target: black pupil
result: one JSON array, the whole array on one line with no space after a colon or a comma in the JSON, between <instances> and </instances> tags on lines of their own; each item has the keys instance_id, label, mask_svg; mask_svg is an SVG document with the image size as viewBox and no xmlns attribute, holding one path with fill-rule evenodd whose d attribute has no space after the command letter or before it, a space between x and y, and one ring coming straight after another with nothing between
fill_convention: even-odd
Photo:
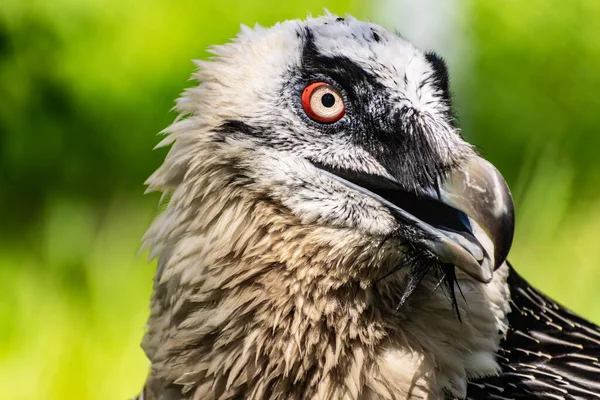
<instances>
[{"instance_id":1,"label":"black pupil","mask_svg":"<svg viewBox=\"0 0 600 400\"><path fill-rule=\"evenodd\" d=\"M335 103L335 97L331 93L327 93L323 95L321 99L322 105L328 108L332 107Z\"/></svg>"}]
</instances>

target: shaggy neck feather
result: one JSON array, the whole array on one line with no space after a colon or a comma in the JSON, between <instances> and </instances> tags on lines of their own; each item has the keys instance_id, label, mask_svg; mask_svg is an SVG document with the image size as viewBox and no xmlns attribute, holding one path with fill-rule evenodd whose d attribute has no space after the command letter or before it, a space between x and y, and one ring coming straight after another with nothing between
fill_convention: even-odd
<instances>
[{"instance_id":1,"label":"shaggy neck feather","mask_svg":"<svg viewBox=\"0 0 600 400\"><path fill-rule=\"evenodd\" d=\"M376 280L402 259L401 244L384 238L368 237L354 230L303 224L286 209L270 200L267 194L253 189L252 184L235 165L240 155L220 144L196 143L197 151L176 156L183 140L175 144L167 161L149 181L151 188L171 191L172 195L167 208L147 233L146 242L159 259L148 329L143 346L153 365L148 384L178 387L190 398L301 399L364 399L441 398L445 392L458 397L466 396L466 378L496 373L498 368L493 356L505 327L504 323L507 307L506 268L499 268L492 283L486 286L459 276L463 297L458 300L462 323L458 319L442 289L434 290L435 280L426 279L398 313L395 306L401 294L403 272L374 286Z\"/></svg>"}]
</instances>

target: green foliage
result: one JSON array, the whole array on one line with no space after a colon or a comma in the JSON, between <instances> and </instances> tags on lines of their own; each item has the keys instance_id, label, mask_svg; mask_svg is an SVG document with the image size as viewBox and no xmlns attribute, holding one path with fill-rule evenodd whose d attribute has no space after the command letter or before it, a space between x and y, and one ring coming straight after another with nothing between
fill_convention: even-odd
<instances>
[{"instance_id":1,"label":"green foliage","mask_svg":"<svg viewBox=\"0 0 600 400\"><path fill-rule=\"evenodd\" d=\"M469 100L465 106L465 116L477 142L511 180L519 179L519 186L515 188L517 198L525 192L532 174L542 159L550 158L558 165L564 163L572 167L573 179L577 185L600 180L600 158L596 156L596 149L600 148L599 117L595 110L600 109L600 97L596 94L600 86L600 47L597 42L600 35L600 2L576 0L562 7L540 0L525 3L515 0L502 2L501 8L496 2L474 1L470 24L473 53L473 76L468 81ZM600 194L598 185L586 185L582 194L586 199Z\"/></svg>"},{"instance_id":2,"label":"green foliage","mask_svg":"<svg viewBox=\"0 0 600 400\"><path fill-rule=\"evenodd\" d=\"M189 59L207 57L206 47L224 42L237 33L240 23L270 25L282 19L304 17L308 11L319 15L325 6L333 12L367 18L371 10L356 0L291 2L159 0L3 0L0 6L0 276L0 386L6 399L119 399L134 395L142 385L148 366L139 344L143 333L154 266L136 256L141 235L157 211L155 196L142 196L142 183L164 157L164 151L149 151L158 141L155 134L168 125L175 115L167 113L194 68ZM458 109L465 132L506 175L517 199L518 229L511 261L526 275L551 294L596 321L600 321L595 284L600 277L599 215L600 203L599 113L600 66L600 2L578 0L569 3L466 0L465 15L469 54L457 92Z\"/></svg>"},{"instance_id":3,"label":"green foliage","mask_svg":"<svg viewBox=\"0 0 600 400\"><path fill-rule=\"evenodd\" d=\"M271 25L282 19L305 17L309 11L319 15L327 6L332 12L362 14L358 2L351 0L265 3L248 1L214 1L180 0L175 3L158 0L90 0L86 1L4 0L0 9L0 131L2 135L0 141L0 188L19 195L0 198L0 210L12 210L7 215L11 224L19 228L23 219L40 210L48 193L67 194L102 202L116 192L138 188L164 156L164 152L151 152L158 139L153 135L166 127L174 117L166 112L174 105L174 100L186 85L194 67L190 59L206 57L208 46L225 42L238 32L240 23Z\"/></svg>"},{"instance_id":4,"label":"green foliage","mask_svg":"<svg viewBox=\"0 0 600 400\"><path fill-rule=\"evenodd\" d=\"M3 297L0 306L0 381L5 399L126 399L135 394L141 387L147 371L147 363L139 346L144 329L153 270L142 258L136 258L139 237L152 218L153 208L144 202L115 199L108 205L105 216L99 218L95 210L85 203L63 199L48 202L48 208L42 212L44 219L28 243L21 243L15 248L3 248L0 254L0 291Z\"/></svg>"},{"instance_id":5,"label":"green foliage","mask_svg":"<svg viewBox=\"0 0 600 400\"><path fill-rule=\"evenodd\" d=\"M466 84L458 89L461 101L459 108L466 133L482 150L483 154L497 166L509 181L517 206L517 228L514 245L509 258L520 271L539 287L565 304L595 321L600 322L599 298L593 284L600 279L600 255L597 244L600 238L600 159L597 155L600 144L600 72L600 23L600 2L579 0L561 4L539 0L524 2L516 0L497 2L469 0L470 14L466 21L472 67L467 69L468 76L460 80Z\"/></svg>"}]
</instances>

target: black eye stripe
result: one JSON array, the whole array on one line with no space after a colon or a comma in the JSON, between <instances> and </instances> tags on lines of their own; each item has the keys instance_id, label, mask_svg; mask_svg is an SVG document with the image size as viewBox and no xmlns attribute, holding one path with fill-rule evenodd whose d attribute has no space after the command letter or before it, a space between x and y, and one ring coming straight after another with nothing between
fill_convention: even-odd
<instances>
[{"instance_id":1,"label":"black eye stripe","mask_svg":"<svg viewBox=\"0 0 600 400\"><path fill-rule=\"evenodd\" d=\"M385 89L377 77L354 62L349 58L343 55L336 55L330 56L319 53L314 40L314 35L311 29L307 28L302 31L304 38L304 45L302 54L300 74L305 81L309 81L317 76L322 75L327 76L338 85L338 89L342 89L350 102L360 101L358 92L362 88L368 87L372 90L377 90L384 91Z\"/></svg>"},{"instance_id":2,"label":"black eye stripe","mask_svg":"<svg viewBox=\"0 0 600 400\"><path fill-rule=\"evenodd\" d=\"M304 46L297 74L299 88L305 87L307 83L317 81L326 82L340 91L347 111L344 119L335 124L317 126L322 132L339 134L355 146L364 150L392 174L406 188L418 186L434 187L436 177L447 168L447 161L442 159L435 143L428 139L437 134L431 124L418 118L406 119L393 101L398 94L382 83L381 72L376 68L364 68L350 57L342 54L321 53L317 47L312 30L308 28L301 31ZM426 77L428 83L439 87L443 97L449 97L448 86L448 73L444 61L435 54L428 54L426 58L432 69L431 74ZM324 93L315 101L322 110L330 110L323 101ZM449 110L448 113L438 116L453 124L452 116ZM393 67L389 72L397 80L403 77ZM374 59L373 64L385 67ZM450 107L450 98L445 100Z\"/></svg>"}]
</instances>

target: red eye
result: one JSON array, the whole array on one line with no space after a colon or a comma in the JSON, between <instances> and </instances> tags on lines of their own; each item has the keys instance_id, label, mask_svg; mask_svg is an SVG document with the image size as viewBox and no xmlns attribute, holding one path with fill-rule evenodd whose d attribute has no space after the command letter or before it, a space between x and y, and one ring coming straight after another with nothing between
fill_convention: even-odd
<instances>
[{"instance_id":1,"label":"red eye","mask_svg":"<svg viewBox=\"0 0 600 400\"><path fill-rule=\"evenodd\" d=\"M313 120L322 123L332 123L337 121L343 117L345 113L345 106L341 95L339 91L330 85L324 82L316 82L307 86L304 90L301 98L302 106L307 116Z\"/></svg>"}]
</instances>

